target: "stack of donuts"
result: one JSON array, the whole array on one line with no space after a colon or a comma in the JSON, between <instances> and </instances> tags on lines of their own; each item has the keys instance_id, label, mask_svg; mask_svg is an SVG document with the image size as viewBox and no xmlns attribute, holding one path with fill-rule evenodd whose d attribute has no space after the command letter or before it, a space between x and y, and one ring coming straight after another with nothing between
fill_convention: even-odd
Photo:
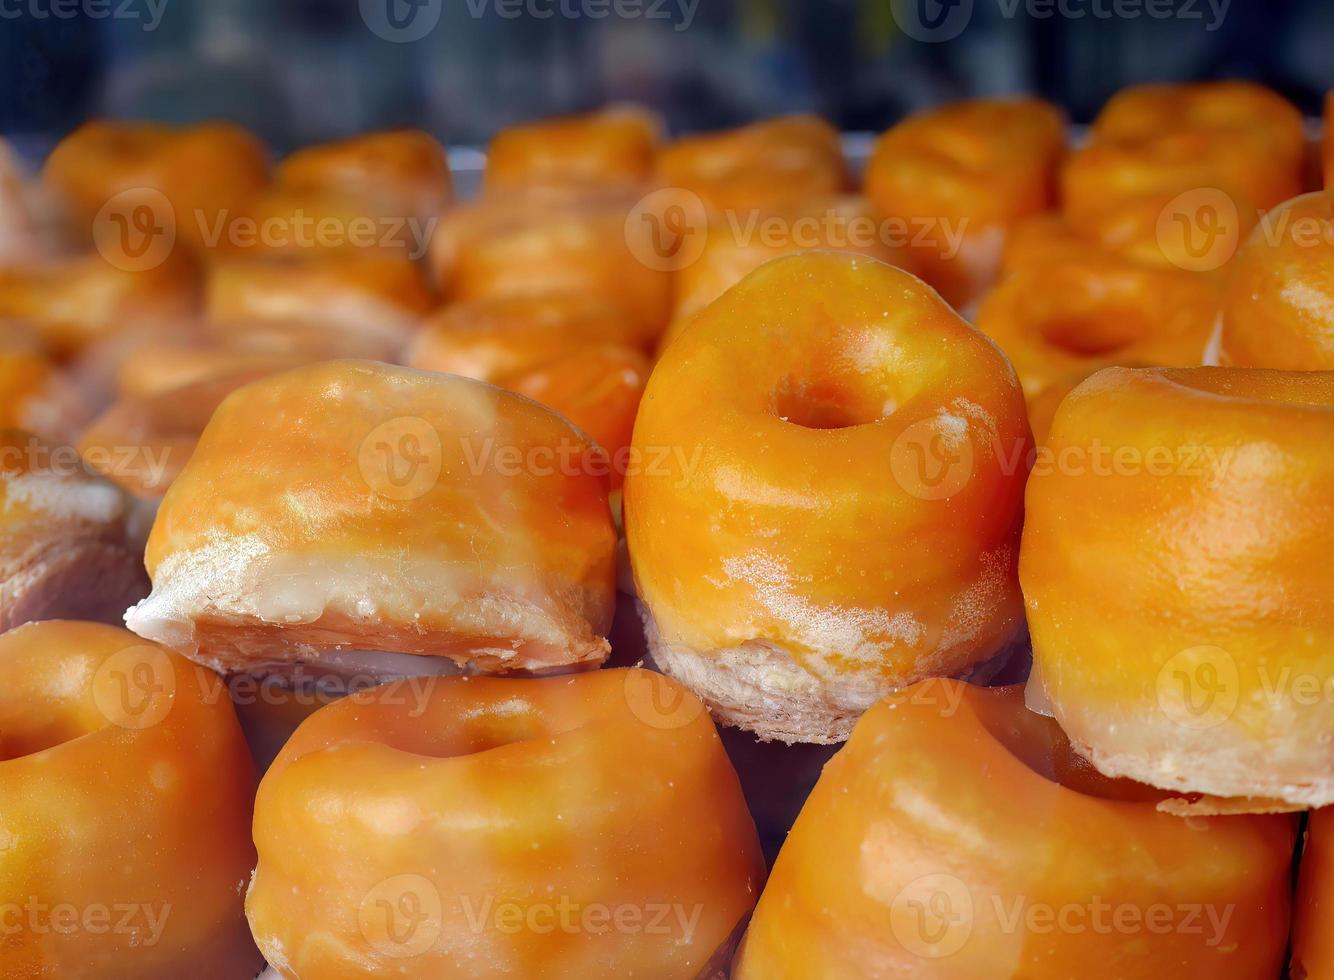
<instances>
[{"instance_id":1,"label":"stack of donuts","mask_svg":"<svg viewBox=\"0 0 1334 980\"><path fill-rule=\"evenodd\" d=\"M17 978L620 978L778 980L821 978L1334 980L1334 191L1313 186L1302 116L1278 94L1246 82L1134 87L1114 96L1079 140L1056 108L1036 99L980 99L917 112L886 130L860 169L825 120L799 115L670 140L652 112L626 105L513 127L493 138L479 194L456 200L446 150L425 132L392 130L304 148L280 159L237 126L90 122L62 140L35 174L0 145L0 973Z\"/></svg>"}]
</instances>

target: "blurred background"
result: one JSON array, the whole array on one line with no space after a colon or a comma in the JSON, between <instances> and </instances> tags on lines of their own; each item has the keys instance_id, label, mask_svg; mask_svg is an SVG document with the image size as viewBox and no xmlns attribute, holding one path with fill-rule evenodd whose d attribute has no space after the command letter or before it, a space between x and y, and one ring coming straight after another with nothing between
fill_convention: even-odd
<instances>
[{"instance_id":1,"label":"blurred background","mask_svg":"<svg viewBox=\"0 0 1334 980\"><path fill-rule=\"evenodd\" d=\"M1115 89L1141 81L1241 77L1265 82L1314 115L1324 90L1334 86L1334 4L1326 0L642 0L0 0L0 131L33 157L90 115L188 121L224 117L253 128L277 150L377 127L412 124L453 145L483 144L496 130L522 120L631 99L659 110L675 132L726 126L790 110L820 111L846 130L881 130L911 109L962 96L1034 92L1064 105L1074 122L1087 121Z\"/></svg>"}]
</instances>

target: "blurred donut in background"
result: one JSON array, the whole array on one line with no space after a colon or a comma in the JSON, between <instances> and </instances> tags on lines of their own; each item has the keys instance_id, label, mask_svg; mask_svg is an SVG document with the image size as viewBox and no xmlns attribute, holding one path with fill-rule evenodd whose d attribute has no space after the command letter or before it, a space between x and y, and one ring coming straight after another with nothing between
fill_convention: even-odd
<instances>
[{"instance_id":1,"label":"blurred donut in background","mask_svg":"<svg viewBox=\"0 0 1334 980\"><path fill-rule=\"evenodd\" d=\"M881 213L906 223L912 234L908 268L933 286L957 309L968 306L996 277L1007 238L1019 221L1054 206L1057 168L1064 151L1064 118L1054 106L1036 99L963 101L912 115L881 136L866 167L865 192Z\"/></svg>"},{"instance_id":2,"label":"blurred donut in background","mask_svg":"<svg viewBox=\"0 0 1334 980\"><path fill-rule=\"evenodd\" d=\"M488 146L483 188L488 195L516 192L545 192L575 194L602 194L634 191L650 182L665 124L653 113L635 105L610 106L598 112L541 120L504 129L493 138Z\"/></svg>"},{"instance_id":3,"label":"blurred donut in background","mask_svg":"<svg viewBox=\"0 0 1334 980\"><path fill-rule=\"evenodd\" d=\"M264 185L269 177L268 151L254 135L228 122L211 122L179 127L143 122L95 120L81 126L58 143L46 160L42 179L62 203L73 241L91 243L96 221L120 201L146 203L155 221L170 221L176 236L191 249L200 253L214 246L213 231L228 221L241 201ZM124 213L134 216L132 206Z\"/></svg>"}]
</instances>

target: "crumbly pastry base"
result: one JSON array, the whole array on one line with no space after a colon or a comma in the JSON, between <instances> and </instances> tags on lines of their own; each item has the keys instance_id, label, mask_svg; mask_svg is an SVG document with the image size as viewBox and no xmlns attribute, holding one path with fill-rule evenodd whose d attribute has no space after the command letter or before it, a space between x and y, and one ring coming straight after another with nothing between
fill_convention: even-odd
<instances>
[{"instance_id":1,"label":"crumbly pastry base","mask_svg":"<svg viewBox=\"0 0 1334 980\"><path fill-rule=\"evenodd\" d=\"M465 566L383 559L351 559L341 562L317 556L274 555L255 539L235 539L167 558L156 571L153 593L124 614L130 630L168 646L221 673L281 674L312 666L342 674L370 674L391 677L460 672L546 672L600 664L610 652L603 624L588 621L592 599L583 588L550 586L544 592L531 582L507 590L503 583L475 578Z\"/></svg>"},{"instance_id":2,"label":"crumbly pastry base","mask_svg":"<svg viewBox=\"0 0 1334 980\"><path fill-rule=\"evenodd\" d=\"M1183 796L1159 804L1159 810L1180 815L1197 815L1282 812L1320 808L1334 803L1334 777L1293 780L1284 777L1225 747L1208 752L1167 749L1153 760L1136 753L1106 752L1072 737L1071 746L1104 775L1132 779ZM1171 745L1173 733L1164 731L1163 745Z\"/></svg>"},{"instance_id":3,"label":"crumbly pastry base","mask_svg":"<svg viewBox=\"0 0 1334 980\"><path fill-rule=\"evenodd\" d=\"M1165 750L1154 759L1147 759L1142 753L1108 752L1096 749L1089 742L1071 737L1071 747L1104 775L1115 778L1126 778L1182 795L1159 802L1158 810L1178 816L1201 816L1288 812L1334 804L1334 778L1296 782L1258 773L1272 773L1272 767L1261 766L1221 747L1210 752ZM1024 690L1028 709L1055 719L1057 714L1043 684L1039 666L1035 663ZM1179 743L1179 732L1164 729L1161 742L1164 747Z\"/></svg>"},{"instance_id":4,"label":"crumbly pastry base","mask_svg":"<svg viewBox=\"0 0 1334 980\"><path fill-rule=\"evenodd\" d=\"M804 669L782 647L765 640L750 641L731 648L701 652L691 648L664 643L651 613L643 602L639 604L652 664L700 696L719 723L753 732L761 740L789 743L834 744L846 741L861 714L890 693L936 674L926 667L919 677L890 678L852 675L830 682ZM1000 654L961 673L964 678L983 684L1000 671L1019 645L1011 641Z\"/></svg>"}]
</instances>

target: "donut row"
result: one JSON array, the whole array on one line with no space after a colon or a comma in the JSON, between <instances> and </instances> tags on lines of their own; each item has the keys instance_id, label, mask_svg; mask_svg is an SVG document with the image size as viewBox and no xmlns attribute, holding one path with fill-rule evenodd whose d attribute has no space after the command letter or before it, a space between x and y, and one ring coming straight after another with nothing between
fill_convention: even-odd
<instances>
[{"instance_id":1,"label":"donut row","mask_svg":"<svg viewBox=\"0 0 1334 980\"><path fill-rule=\"evenodd\" d=\"M1334 250L1327 191L1310 192L1301 119L1278 95L1245 83L1131 89L1112 100L1074 151L1059 113L1037 100L969 102L909 117L876 144L858 196L835 130L806 116L665 143L655 118L630 106L513 128L493 141L481 197L454 204L444 150L422 133L384 133L299 151L271 167L264 148L233 128L91 124L68 137L45 163L41 195L0 158L0 330L0 975L246 978L266 964L283 978L428 977L1277 977L1285 965L1308 980L1334 975L1328 943L1334 652L1334 374L1325 284ZM796 744L837 746L792 826L769 826L755 783L799 795Z\"/></svg>"}]
</instances>

